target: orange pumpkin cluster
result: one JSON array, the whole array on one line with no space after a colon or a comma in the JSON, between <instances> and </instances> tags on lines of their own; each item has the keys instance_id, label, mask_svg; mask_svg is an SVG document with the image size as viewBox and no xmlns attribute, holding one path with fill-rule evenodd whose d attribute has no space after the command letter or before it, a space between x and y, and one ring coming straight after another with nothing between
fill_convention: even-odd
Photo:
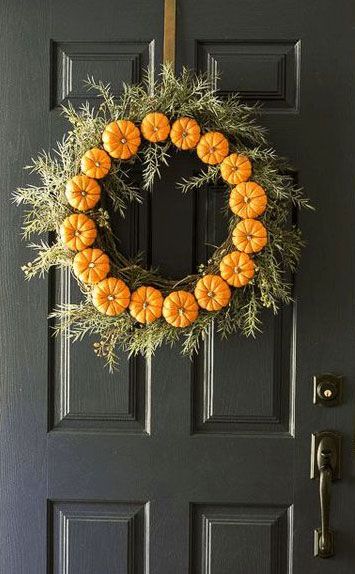
<instances>
[{"instance_id":1,"label":"orange pumpkin cluster","mask_svg":"<svg viewBox=\"0 0 355 574\"><path fill-rule=\"evenodd\" d=\"M239 288L248 284L255 275L255 264L250 255L257 253L263 249L267 243L267 231L265 227L257 218L263 214L267 206L267 197L265 191L258 183L249 180L252 174L252 166L250 160L242 154L232 153L223 160L220 167L220 172L223 179L233 186L229 198L229 205L232 212L240 218L232 233L232 240L236 250L224 256L220 263L220 273L230 286Z\"/></svg>"},{"instance_id":2,"label":"orange pumpkin cluster","mask_svg":"<svg viewBox=\"0 0 355 574\"><path fill-rule=\"evenodd\" d=\"M73 260L73 271L77 278L84 283L92 286L92 303L100 313L113 317L128 309L132 317L139 323L149 324L163 316L168 323L178 328L189 327L196 319L200 309L215 312L230 304L231 288L242 288L250 282L255 272L255 264L250 255L259 252L267 244L267 232L264 226L257 218L264 213L267 205L267 198L264 190L257 182L251 181L252 167L250 160L244 155L236 153L229 154L229 142L223 134L217 131L212 131L201 134L201 128L195 119L188 117L179 117L171 125L166 115L159 112L153 112L146 115L139 128L131 120L119 119L108 124L102 134L102 148L95 147L87 151L81 159L81 172L68 181L64 193L69 204L75 211L64 220L59 231L61 239L66 247L76 253ZM159 143L167 140L168 136L179 150L196 150L198 157L208 165L220 165L221 177L233 187L230 193L229 202L230 209L240 220L233 231L232 238L236 250L224 256L220 263L220 275L206 274L196 282L194 293L182 290L173 291L164 298L159 290L151 286L143 285L131 293L128 286L120 279L109 275L110 269L110 258L100 249L93 246L98 233L95 221L84 213L95 208L101 197L101 188L98 180L107 176L111 168L112 159L124 161L129 160L138 153L142 137L152 143Z\"/></svg>"}]
</instances>

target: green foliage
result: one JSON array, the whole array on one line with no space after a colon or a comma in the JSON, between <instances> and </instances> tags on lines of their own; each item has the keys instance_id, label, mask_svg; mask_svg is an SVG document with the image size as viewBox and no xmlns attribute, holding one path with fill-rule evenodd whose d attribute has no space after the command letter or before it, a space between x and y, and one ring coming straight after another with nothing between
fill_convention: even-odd
<instances>
[{"instance_id":1,"label":"green foliage","mask_svg":"<svg viewBox=\"0 0 355 574\"><path fill-rule=\"evenodd\" d=\"M25 275L26 279L30 279L38 274L41 278L48 272L53 265L60 267L69 267L72 265L73 255L59 243L55 243L51 245L46 242L42 241L38 244L30 243L29 247L33 249L38 254L33 260L22 266L22 269Z\"/></svg>"},{"instance_id":2,"label":"green foliage","mask_svg":"<svg viewBox=\"0 0 355 574\"><path fill-rule=\"evenodd\" d=\"M48 233L57 237L52 243L29 244L37 256L22 268L27 278L45 274L53 266L71 268L73 256L62 243L58 231L65 217L74 211L65 199L65 183L80 171L80 158L89 148L101 145L101 135L108 122L124 118L139 123L148 112L161 111L171 119L186 115L195 118L205 131L220 130L229 138L230 150L246 154L253 161L253 179L265 188L268 198L268 208L261 218L268 231L269 241L264 250L255 256L256 272L254 279L244 288L233 290L232 299L227 307L216 313L201 311L196 321L186 329L175 329L162 318L146 326L138 325L127 311L114 318L103 316L92 306L90 289L80 285L84 300L79 304L67 304L57 307L50 316L56 319L55 334L66 333L74 341L90 335L95 336L94 351L113 370L118 364L117 348L133 355L141 354L149 358L163 343L174 344L181 339L183 354L191 357L213 328L223 339L239 331L248 336L255 336L261 329L260 314L263 308L270 308L275 314L281 305L291 302L291 276L297 267L303 242L300 231L292 224L292 213L301 208L310 208L308 200L295 184L291 168L267 143L265 129L256 123L258 108L244 105L235 94L223 100L214 89L210 78L203 75L194 75L186 69L177 78L168 64L156 80L148 72L140 85L123 85L122 95L115 99L109 86L89 78L86 86L100 97L94 109L87 102L77 110L69 103L62 110L72 127L51 155L43 151L28 168L40 178L41 184L18 189L14 194L15 204L25 206L23 233L26 240L35 234ZM157 270L144 268L139 255L133 259L124 258L118 248L119 243L111 228L108 208L101 207L87 213L96 221L99 229L97 245L109 254L112 264L112 273L126 281L132 290L145 283L161 289L164 295L175 289L194 290L195 283L203 273L219 273L219 263L224 255L233 250L232 232L239 218L230 216L228 233L224 242L216 248L210 260L200 265L199 274L186 277L177 282L160 276ZM132 201L142 201L145 193L152 189L155 179L161 175L161 167L169 163L169 149L172 144L168 141L161 144L143 143L137 156L130 161L114 161L109 176L100 182L111 207L124 215L127 204ZM176 184L183 193L197 192L221 182L218 166L206 166L197 174Z\"/></svg>"},{"instance_id":3,"label":"green foliage","mask_svg":"<svg viewBox=\"0 0 355 574\"><path fill-rule=\"evenodd\" d=\"M169 142L164 144L154 144L148 143L142 151L142 161L143 167L142 171L143 181L143 189L151 191L156 177L161 178L160 168L163 164L167 166L169 157L168 150L170 145Z\"/></svg>"},{"instance_id":4,"label":"green foliage","mask_svg":"<svg viewBox=\"0 0 355 574\"><path fill-rule=\"evenodd\" d=\"M183 177L182 181L177 183L177 187L184 193L187 193L207 186L216 183L218 179L219 175L219 166L213 166L211 165L206 168L206 170L202 170L198 175L189 177L188 179L184 178Z\"/></svg>"}]
</instances>

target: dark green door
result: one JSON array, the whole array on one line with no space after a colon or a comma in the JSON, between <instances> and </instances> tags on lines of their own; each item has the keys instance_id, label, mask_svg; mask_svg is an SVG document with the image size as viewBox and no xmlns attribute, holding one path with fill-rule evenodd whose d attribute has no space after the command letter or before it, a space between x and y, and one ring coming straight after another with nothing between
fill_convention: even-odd
<instances>
[{"instance_id":1,"label":"dark green door","mask_svg":"<svg viewBox=\"0 0 355 574\"><path fill-rule=\"evenodd\" d=\"M74 300L77 293L66 274L53 273L48 281L24 282L20 267L30 256L20 239L21 212L10 204L10 192L29 178L22 168L40 150L55 144L66 128L58 107L68 99L78 106L86 97L82 82L88 74L111 83L118 92L122 81L138 81L146 67L158 69L162 59L163 1L148 0L32 0L3 0L1 7L1 171L3 196L1 214L2 275L1 364L2 368L1 435L0 573L14 574L352 574L355 564L354 464L352 455L355 322L354 276L355 163L353 150L354 112L355 11L351 1L264 0L178 1L177 64L223 75L218 87L224 93L238 90L247 102L261 101L265 107L262 118L279 153L289 156L317 211L302 216L299 222L308 242L295 283L296 304L274 317L266 313L264 333L254 341L237 337L223 344L212 333L194 363L164 347L150 364L122 357L120 372L112 376L102 370L87 341L70 346L66 337L51 339L46 316L56 302ZM141 208L132 208L120 226L122 248L127 252L145 251L148 260L168 273L183 275L206 257L206 243L215 243L223 232L219 189L209 188L195 196L183 197L173 188L173 180L194 167L182 162L174 166ZM320 525L318 480L310 481L311 433L328 429L338 430L344 437L342 480L332 486L331 528L335 531L335 556L327 560L313 557L313 530ZM331 372L345 375L343 404L330 408L312 405L313 375Z\"/></svg>"}]
</instances>

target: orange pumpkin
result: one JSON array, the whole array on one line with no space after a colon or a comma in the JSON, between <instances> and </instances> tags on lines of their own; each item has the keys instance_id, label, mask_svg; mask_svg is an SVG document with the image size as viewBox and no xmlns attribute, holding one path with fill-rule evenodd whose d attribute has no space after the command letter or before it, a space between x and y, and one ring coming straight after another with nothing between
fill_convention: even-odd
<instances>
[{"instance_id":1,"label":"orange pumpkin","mask_svg":"<svg viewBox=\"0 0 355 574\"><path fill-rule=\"evenodd\" d=\"M229 142L222 133L218 132L208 132L201 137L197 146L197 152L198 156L203 162L208 164L213 165L221 163L228 154L229 148Z\"/></svg>"},{"instance_id":2,"label":"orange pumpkin","mask_svg":"<svg viewBox=\"0 0 355 574\"><path fill-rule=\"evenodd\" d=\"M150 286L142 286L132 293L130 305L130 314L139 322L145 324L151 323L160 317L162 313L163 297L160 291Z\"/></svg>"},{"instance_id":3,"label":"orange pumpkin","mask_svg":"<svg viewBox=\"0 0 355 574\"><path fill-rule=\"evenodd\" d=\"M230 184L235 185L241 182L247 181L250 178L252 170L251 162L247 157L237 153L233 153L226 157L221 164L220 169L222 178Z\"/></svg>"},{"instance_id":4,"label":"orange pumpkin","mask_svg":"<svg viewBox=\"0 0 355 574\"><path fill-rule=\"evenodd\" d=\"M196 120L192 118L188 117L181 117L176 120L173 124L171 128L170 135L171 140L175 146L182 150L187 150L195 148L199 141L201 132L200 127Z\"/></svg>"},{"instance_id":5,"label":"orange pumpkin","mask_svg":"<svg viewBox=\"0 0 355 574\"><path fill-rule=\"evenodd\" d=\"M111 160L107 153L101 149L97 148L92 148L85 153L81 160L81 171L86 175L93 178L98 179L105 177L108 173L110 169L111 165Z\"/></svg>"},{"instance_id":6,"label":"orange pumpkin","mask_svg":"<svg viewBox=\"0 0 355 574\"><path fill-rule=\"evenodd\" d=\"M108 316L116 316L123 312L129 305L130 301L130 291L126 284L120 279L113 277L109 277L99 282L93 289L92 294L92 302L96 309L101 313Z\"/></svg>"},{"instance_id":7,"label":"orange pumpkin","mask_svg":"<svg viewBox=\"0 0 355 574\"><path fill-rule=\"evenodd\" d=\"M253 219L244 219L238 223L233 231L232 239L235 246L238 250L247 253L259 252L260 250L264 248L267 242L267 232L265 227L260 221Z\"/></svg>"},{"instance_id":8,"label":"orange pumpkin","mask_svg":"<svg viewBox=\"0 0 355 574\"><path fill-rule=\"evenodd\" d=\"M124 119L122 120L114 121L108 124L103 132L102 139L104 148L113 158L125 160L129 159L137 153L141 141L140 132L133 122Z\"/></svg>"},{"instance_id":9,"label":"orange pumpkin","mask_svg":"<svg viewBox=\"0 0 355 574\"><path fill-rule=\"evenodd\" d=\"M204 276L197 282L194 293L200 307L209 311L217 311L229 304L231 296L231 292L228 284L218 275L208 274Z\"/></svg>"},{"instance_id":10,"label":"orange pumpkin","mask_svg":"<svg viewBox=\"0 0 355 574\"><path fill-rule=\"evenodd\" d=\"M220 263L220 271L221 275L231 286L239 288L249 283L254 276L255 270L255 266L253 260L245 253L238 251L234 251L224 256Z\"/></svg>"},{"instance_id":11,"label":"orange pumpkin","mask_svg":"<svg viewBox=\"0 0 355 574\"><path fill-rule=\"evenodd\" d=\"M242 182L232 189L229 199L229 204L232 211L241 218L256 218L261 215L265 211L267 204L267 197L263 188L255 182L249 181L251 182Z\"/></svg>"},{"instance_id":12,"label":"orange pumpkin","mask_svg":"<svg viewBox=\"0 0 355 574\"><path fill-rule=\"evenodd\" d=\"M73 269L75 274L83 283L92 284L96 284L105 278L109 272L110 268L110 264L109 257L101 249L89 247L77 253L74 258L73 263Z\"/></svg>"},{"instance_id":13,"label":"orange pumpkin","mask_svg":"<svg viewBox=\"0 0 355 574\"><path fill-rule=\"evenodd\" d=\"M163 308L163 316L168 323L178 328L183 328L188 326L194 322L198 315L198 305L193 294L182 290L172 292L164 299Z\"/></svg>"},{"instance_id":14,"label":"orange pumpkin","mask_svg":"<svg viewBox=\"0 0 355 574\"><path fill-rule=\"evenodd\" d=\"M65 195L68 202L72 207L80 211L86 211L94 208L100 199L101 195L101 189L96 180L86 176L87 175L76 175L66 183Z\"/></svg>"},{"instance_id":15,"label":"orange pumpkin","mask_svg":"<svg viewBox=\"0 0 355 574\"><path fill-rule=\"evenodd\" d=\"M64 244L70 249L74 251L80 251L93 244L97 236L97 230L95 222L84 214L73 213L64 220L60 227L60 236Z\"/></svg>"},{"instance_id":16,"label":"orange pumpkin","mask_svg":"<svg viewBox=\"0 0 355 574\"><path fill-rule=\"evenodd\" d=\"M154 143L164 141L166 140L169 134L170 130L170 124L168 119L163 113L157 112L152 112L145 116L141 123L141 131L145 139L149 141Z\"/></svg>"}]
</instances>

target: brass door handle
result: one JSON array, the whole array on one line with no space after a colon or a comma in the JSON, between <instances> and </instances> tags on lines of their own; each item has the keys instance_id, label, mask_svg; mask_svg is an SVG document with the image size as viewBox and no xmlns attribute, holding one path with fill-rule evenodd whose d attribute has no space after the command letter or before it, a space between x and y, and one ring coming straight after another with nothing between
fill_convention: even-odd
<instances>
[{"instance_id":1,"label":"brass door handle","mask_svg":"<svg viewBox=\"0 0 355 574\"><path fill-rule=\"evenodd\" d=\"M321 527L314 531L314 555L323 558L327 558L334 555L334 535L330 527L330 507L332 482L340 478L341 435L332 431L324 431L313 435L312 450L312 465L311 478L315 478L319 475L319 491L321 518Z\"/></svg>"}]
</instances>

